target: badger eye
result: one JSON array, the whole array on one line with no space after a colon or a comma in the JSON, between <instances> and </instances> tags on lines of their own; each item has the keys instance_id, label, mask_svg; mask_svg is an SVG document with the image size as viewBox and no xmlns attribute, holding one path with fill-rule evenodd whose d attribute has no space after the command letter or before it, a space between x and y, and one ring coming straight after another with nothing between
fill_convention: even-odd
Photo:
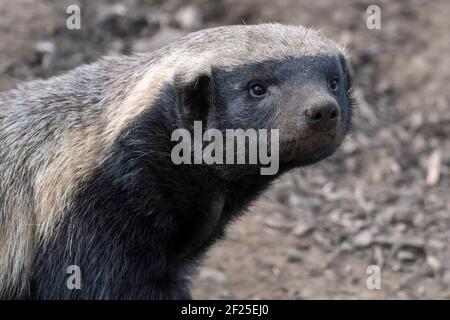
<instances>
[{"instance_id":1,"label":"badger eye","mask_svg":"<svg viewBox=\"0 0 450 320\"><path fill-rule=\"evenodd\" d=\"M336 77L332 79L329 82L329 86L332 91L335 92L338 90L339 84L339 78Z\"/></svg>"},{"instance_id":2,"label":"badger eye","mask_svg":"<svg viewBox=\"0 0 450 320\"><path fill-rule=\"evenodd\" d=\"M267 91L266 87L263 84L257 83L250 85L249 91L251 96L259 98L263 97L266 93Z\"/></svg>"}]
</instances>

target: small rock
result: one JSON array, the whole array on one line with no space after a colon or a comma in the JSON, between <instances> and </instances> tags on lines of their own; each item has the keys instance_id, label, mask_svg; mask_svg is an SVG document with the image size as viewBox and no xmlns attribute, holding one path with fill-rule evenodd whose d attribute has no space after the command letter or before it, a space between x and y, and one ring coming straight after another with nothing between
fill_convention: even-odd
<instances>
[{"instance_id":1,"label":"small rock","mask_svg":"<svg viewBox=\"0 0 450 320\"><path fill-rule=\"evenodd\" d=\"M426 257L426 261L429 266L436 272L440 270L441 268L441 262L434 256L429 255Z\"/></svg>"},{"instance_id":2,"label":"small rock","mask_svg":"<svg viewBox=\"0 0 450 320\"><path fill-rule=\"evenodd\" d=\"M370 246L373 242L373 237L371 233L367 230L363 230L361 231L353 237L353 241L352 241L355 247L360 248L364 248Z\"/></svg>"},{"instance_id":3,"label":"small rock","mask_svg":"<svg viewBox=\"0 0 450 320\"><path fill-rule=\"evenodd\" d=\"M49 75L53 72L55 60L56 51L56 47L53 42L45 41L41 41L36 44L35 49L41 60L41 68L47 72Z\"/></svg>"},{"instance_id":4,"label":"small rock","mask_svg":"<svg viewBox=\"0 0 450 320\"><path fill-rule=\"evenodd\" d=\"M304 250L302 251L309 249L311 245L308 241L301 241L297 243L295 244L297 245L295 245L298 250Z\"/></svg>"},{"instance_id":5,"label":"small rock","mask_svg":"<svg viewBox=\"0 0 450 320\"><path fill-rule=\"evenodd\" d=\"M323 233L319 232L314 232L313 235L314 241L318 244L323 248L327 250L331 250L335 247L334 246L331 239L324 235Z\"/></svg>"},{"instance_id":6,"label":"small rock","mask_svg":"<svg viewBox=\"0 0 450 320\"><path fill-rule=\"evenodd\" d=\"M391 267L392 271L396 272L400 272L403 271L402 265L399 263L393 263Z\"/></svg>"},{"instance_id":7,"label":"small rock","mask_svg":"<svg viewBox=\"0 0 450 320\"><path fill-rule=\"evenodd\" d=\"M383 251L381 247L379 246L375 246L373 254L373 258L375 261L377 265L383 265L385 260L384 257Z\"/></svg>"},{"instance_id":8,"label":"small rock","mask_svg":"<svg viewBox=\"0 0 450 320\"><path fill-rule=\"evenodd\" d=\"M198 9L194 6L189 6L182 8L177 12L175 16L175 20L180 26L183 29L191 31L200 28L202 24L202 18L200 13Z\"/></svg>"},{"instance_id":9,"label":"small rock","mask_svg":"<svg viewBox=\"0 0 450 320\"><path fill-rule=\"evenodd\" d=\"M36 51L43 54L53 54L55 51L55 46L52 42L46 41L41 41L37 43L35 47Z\"/></svg>"},{"instance_id":10,"label":"small rock","mask_svg":"<svg viewBox=\"0 0 450 320\"><path fill-rule=\"evenodd\" d=\"M399 250L397 253L397 257L400 261L409 262L415 261L417 259L417 255L413 251L409 250Z\"/></svg>"},{"instance_id":11,"label":"small rock","mask_svg":"<svg viewBox=\"0 0 450 320\"><path fill-rule=\"evenodd\" d=\"M352 276L351 279L351 281L352 285L356 285L359 284L361 279L360 278L356 276Z\"/></svg>"},{"instance_id":12,"label":"small rock","mask_svg":"<svg viewBox=\"0 0 450 320\"><path fill-rule=\"evenodd\" d=\"M351 243L347 241L343 241L345 242L342 242L340 246L340 250L343 252L348 252L354 249L353 248L353 247Z\"/></svg>"},{"instance_id":13,"label":"small rock","mask_svg":"<svg viewBox=\"0 0 450 320\"><path fill-rule=\"evenodd\" d=\"M400 233L404 233L407 229L407 225L404 223L398 223L394 225L394 228L396 232Z\"/></svg>"},{"instance_id":14,"label":"small rock","mask_svg":"<svg viewBox=\"0 0 450 320\"><path fill-rule=\"evenodd\" d=\"M438 149L439 150L436 150L430 155L428 163L427 174L426 179L426 183L428 186L432 186L438 183L440 178L441 173L442 161L442 151Z\"/></svg>"},{"instance_id":15,"label":"small rock","mask_svg":"<svg viewBox=\"0 0 450 320\"><path fill-rule=\"evenodd\" d=\"M287 253L288 258L288 262L296 263L301 262L302 258L302 255L300 251L294 248L288 248Z\"/></svg>"},{"instance_id":16,"label":"small rock","mask_svg":"<svg viewBox=\"0 0 450 320\"><path fill-rule=\"evenodd\" d=\"M218 283L224 283L227 281L227 277L223 272L213 269L205 268L200 271L199 278L202 280L206 281L210 281Z\"/></svg>"},{"instance_id":17,"label":"small rock","mask_svg":"<svg viewBox=\"0 0 450 320\"><path fill-rule=\"evenodd\" d=\"M302 237L304 236L314 229L314 227L313 223L304 222L301 222L297 223L292 232L296 237Z\"/></svg>"},{"instance_id":18,"label":"small rock","mask_svg":"<svg viewBox=\"0 0 450 320\"><path fill-rule=\"evenodd\" d=\"M291 226L291 224L287 223L282 217L278 216L272 216L274 217L269 217L265 219L264 224L268 227L275 229L289 229Z\"/></svg>"},{"instance_id":19,"label":"small rock","mask_svg":"<svg viewBox=\"0 0 450 320\"><path fill-rule=\"evenodd\" d=\"M105 7L107 12L110 14L114 14L120 16L125 16L128 12L128 11L127 7L123 4L114 4L114 5L107 7Z\"/></svg>"}]
</instances>

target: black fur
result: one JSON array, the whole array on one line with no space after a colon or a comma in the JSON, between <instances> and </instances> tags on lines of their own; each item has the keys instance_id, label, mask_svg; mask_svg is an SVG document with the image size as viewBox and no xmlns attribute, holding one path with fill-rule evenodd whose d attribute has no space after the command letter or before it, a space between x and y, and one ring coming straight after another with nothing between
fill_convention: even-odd
<instances>
[{"instance_id":1,"label":"black fur","mask_svg":"<svg viewBox=\"0 0 450 320\"><path fill-rule=\"evenodd\" d=\"M167 103L174 100L174 90L167 90L167 96L162 96L157 105L151 108L135 123L123 133L109 159L94 175L92 179L80 192L71 211L67 213L56 236L49 244L40 248L35 264L36 268L33 298L50 299L170 299L189 298L186 277L196 258L216 239L221 236L226 223L266 186L269 177L243 176L235 181L226 181L205 165L173 165L170 156L171 148L170 135L180 121L178 113L167 107ZM66 268L70 265L79 265L82 272L82 290L69 290L66 286ZM212 214L217 214L219 218L210 225L208 218ZM226 199L223 208L213 205L222 198ZM213 213L211 209L220 211Z\"/></svg>"}]
</instances>

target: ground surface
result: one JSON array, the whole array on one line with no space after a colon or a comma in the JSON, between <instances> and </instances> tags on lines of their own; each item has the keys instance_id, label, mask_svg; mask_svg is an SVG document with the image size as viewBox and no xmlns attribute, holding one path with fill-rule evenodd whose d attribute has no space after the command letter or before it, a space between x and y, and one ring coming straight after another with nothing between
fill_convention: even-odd
<instances>
[{"instance_id":1,"label":"ground surface","mask_svg":"<svg viewBox=\"0 0 450 320\"><path fill-rule=\"evenodd\" d=\"M282 177L253 207L248 214L230 228L226 238L211 250L196 278L193 293L195 298L333 298L450 298L450 138L450 1L365 1L355 0L333 1L318 0L298 1L291 0L156 1L93 1L1 0L0 5L0 90L13 88L18 80L26 80L54 75L107 54L128 54L135 51L150 51L176 39L189 31L216 25L273 21L304 25L322 29L325 34L347 45L351 54L360 106L357 112L354 131L337 155L315 166L297 170ZM69 31L65 26L65 8L74 2L82 5L82 31ZM382 30L369 30L366 26L366 8L371 4L379 4L382 15ZM380 265L382 278L381 290L369 290L366 285L368 265Z\"/></svg>"}]
</instances>

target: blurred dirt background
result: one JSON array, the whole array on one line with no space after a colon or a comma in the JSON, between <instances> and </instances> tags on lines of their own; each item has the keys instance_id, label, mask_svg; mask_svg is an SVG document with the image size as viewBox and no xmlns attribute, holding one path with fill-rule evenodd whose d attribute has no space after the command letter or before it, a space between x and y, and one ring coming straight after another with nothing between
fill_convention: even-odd
<instances>
[{"instance_id":1,"label":"blurred dirt background","mask_svg":"<svg viewBox=\"0 0 450 320\"><path fill-rule=\"evenodd\" d=\"M312 167L299 169L282 177L250 211L245 217L231 227L226 238L212 249L193 281L193 296L198 299L225 298L309 299L372 298L406 299L415 298L450 298L450 123L450 2L446 0L378 1L347 0L339 1L318 0L298 1L292 0L150 1L1 0L0 5L0 91L12 88L20 81L51 76L106 55L129 54L136 51L150 51L175 40L188 32L217 25L268 22L299 24L321 29L325 34L345 44L351 53L358 98L360 102L353 132L337 155ZM65 23L67 5L80 4L82 17L82 30L68 30ZM372 3L381 7L382 30L369 30L366 26L366 9ZM382 278L381 290L369 290L366 285L366 268L371 265L380 265Z\"/></svg>"}]
</instances>

